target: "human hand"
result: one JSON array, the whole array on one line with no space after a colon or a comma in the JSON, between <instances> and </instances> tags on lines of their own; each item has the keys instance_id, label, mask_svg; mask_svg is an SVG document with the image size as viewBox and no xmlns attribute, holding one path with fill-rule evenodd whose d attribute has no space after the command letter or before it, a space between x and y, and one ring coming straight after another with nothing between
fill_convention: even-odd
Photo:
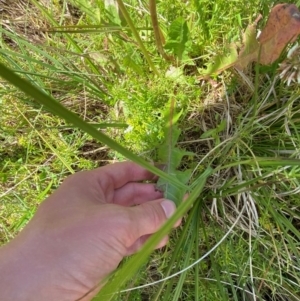
<instances>
[{"instance_id":1,"label":"human hand","mask_svg":"<svg viewBox=\"0 0 300 301\"><path fill-rule=\"evenodd\" d=\"M112 272L118 265L123 257L138 251L148 237L159 229L174 212L176 208L173 202L162 199L162 193L155 189L155 184L141 183L141 181L155 179L151 173L139 166L131 162L124 162L105 166L91 171L80 172L67 178L57 191L41 204L33 218L21 233L8 244L0 249L0 282L1 300L47 300L90 300L97 292L97 284ZM164 246L167 241L166 237L158 247Z\"/></svg>"}]
</instances>

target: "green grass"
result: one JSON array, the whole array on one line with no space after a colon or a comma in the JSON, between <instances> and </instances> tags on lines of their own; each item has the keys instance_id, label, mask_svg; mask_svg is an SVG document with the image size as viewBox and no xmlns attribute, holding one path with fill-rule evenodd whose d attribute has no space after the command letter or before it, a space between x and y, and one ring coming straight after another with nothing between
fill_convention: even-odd
<instances>
[{"instance_id":1,"label":"green grass","mask_svg":"<svg viewBox=\"0 0 300 301\"><path fill-rule=\"evenodd\" d=\"M264 17L260 27L266 22L269 10L277 1L185 1L162 1L157 3L157 17L161 32L166 41L166 48L160 49L152 28L148 1L126 1L122 12L116 13L113 8L105 9L103 1L50 1L48 6L40 7L38 1L22 2L17 16L14 7L5 7L1 14L1 36L0 61L69 110L79 115L86 123L80 122L62 109L53 114L55 103L41 93L36 102L34 94L26 94L1 80L0 122L0 243L4 244L14 237L33 215L38 205L71 173L128 158L146 165L149 160L158 161L165 138L165 115L173 99L176 104L176 112L182 112L176 126L182 131L176 146L191 153L181 160L179 169L189 173L190 202L195 204L185 217L182 227L172 233L169 245L162 250L156 251L146 260L149 249L124 262L119 275L106 286L96 300L181 300L300 300L299 240L300 214L299 188L300 172L299 151L300 147L299 126L300 109L299 88L296 84L289 87L278 79L277 65L259 68L252 66L243 77L231 69L209 79L200 79L205 66L227 49L230 43L241 41L242 30L262 12ZM166 228L145 246L150 247L166 232ZM204 180L200 176L213 168L200 195ZM163 173L162 177L177 188L176 180ZM179 216L189 208L183 202L178 211ZM107 297L106 292L115 292L123 290L118 296ZM118 278L124 280L123 287L119 286ZM22 20L19 24L12 21L17 17ZM103 134L113 139L109 141Z\"/></svg>"}]
</instances>

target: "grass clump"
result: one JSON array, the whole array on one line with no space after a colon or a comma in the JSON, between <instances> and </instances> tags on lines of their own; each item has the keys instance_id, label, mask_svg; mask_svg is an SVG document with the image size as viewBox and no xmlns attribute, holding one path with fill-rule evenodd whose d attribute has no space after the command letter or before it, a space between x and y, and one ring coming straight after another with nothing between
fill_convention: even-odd
<instances>
[{"instance_id":1,"label":"grass clump","mask_svg":"<svg viewBox=\"0 0 300 301\"><path fill-rule=\"evenodd\" d=\"M130 286L121 288L114 278L108 288L112 294L124 289L115 299L120 300L294 300L300 299L299 284L299 162L299 88L295 83L288 87L278 78L277 63L267 67L252 66L243 74L230 70L209 78L201 76L207 65L232 42L240 41L242 31L262 11L265 23L272 2L253 0L246 4L240 1L166 1L162 2L128 1L116 1L120 5L105 6L106 1L89 1L80 0L43 3L37 1L21 2L22 22L17 24L12 22L16 17L12 8L2 10L1 45L1 61L37 87L80 116L88 123L141 157L156 161L167 135L165 116L173 100L175 105L174 120L181 133L176 139L176 148L186 153L180 160L179 170L188 172L187 183L193 207L185 217L182 227L173 233L168 246L154 253L130 282ZM21 229L32 216L39 203L58 186L66 175L81 169L89 169L125 157L117 143L113 150L68 123L62 118L48 112L35 101L2 81L0 151L1 244L7 242ZM135 263L132 259L124 260L124 266L128 268L143 262L143 252ZM209 176L200 196L196 192L201 192L205 172ZM126 278L130 271L121 269L120 274ZM158 24L154 22L154 3ZM42 13L44 17L43 22L37 16ZM183 203L178 212L184 212ZM170 183L178 188L176 181Z\"/></svg>"}]
</instances>

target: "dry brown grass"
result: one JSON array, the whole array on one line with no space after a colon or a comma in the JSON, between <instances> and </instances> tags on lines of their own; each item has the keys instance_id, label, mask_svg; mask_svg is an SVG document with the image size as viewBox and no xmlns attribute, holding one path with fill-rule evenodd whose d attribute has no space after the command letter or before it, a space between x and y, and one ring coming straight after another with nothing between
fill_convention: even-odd
<instances>
[{"instance_id":1,"label":"dry brown grass","mask_svg":"<svg viewBox=\"0 0 300 301\"><path fill-rule=\"evenodd\" d=\"M3 28L7 30L20 36L25 37L31 42L37 44L41 44L45 41L46 37L42 30L49 27L49 25L45 19L41 17L40 12L32 5L30 1L24 0L17 1L11 0L1 0L0 23ZM5 35L3 38L5 42L11 46L15 46L15 41Z\"/></svg>"}]
</instances>

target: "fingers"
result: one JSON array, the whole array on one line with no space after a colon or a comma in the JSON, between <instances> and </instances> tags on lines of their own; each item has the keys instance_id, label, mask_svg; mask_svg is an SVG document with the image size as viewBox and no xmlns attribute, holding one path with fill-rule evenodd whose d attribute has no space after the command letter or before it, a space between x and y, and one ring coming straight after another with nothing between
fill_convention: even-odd
<instances>
[{"instance_id":1,"label":"fingers","mask_svg":"<svg viewBox=\"0 0 300 301\"><path fill-rule=\"evenodd\" d=\"M99 168L92 171L95 178L100 185L103 190L111 190L119 188L125 185L126 183L147 180L154 180L154 175L150 172L142 167L132 162L127 161L127 162L116 163Z\"/></svg>"},{"instance_id":2,"label":"fingers","mask_svg":"<svg viewBox=\"0 0 300 301\"><path fill-rule=\"evenodd\" d=\"M156 232L176 210L176 206L172 201L160 199L160 200L153 201L144 203L138 206L126 208L127 215L127 222L124 226L128 229L124 229L127 235L123 238L126 240L125 244L128 249L131 246L141 237Z\"/></svg>"},{"instance_id":3,"label":"fingers","mask_svg":"<svg viewBox=\"0 0 300 301\"><path fill-rule=\"evenodd\" d=\"M140 250L144 244L149 238L154 233L158 230L171 215L175 212L176 208L175 204L169 200L157 200L132 208L134 212L139 217L135 217L135 221L139 224L133 226L138 231L135 231L135 235L139 235L142 233L148 233L146 234L142 234L132 245L127 248L127 255L130 255ZM164 247L167 244L169 237L165 236L156 247L156 249ZM174 228L180 226L182 219L180 219L174 224ZM163 212L157 213L162 210ZM153 205L152 207L147 205Z\"/></svg>"},{"instance_id":4,"label":"fingers","mask_svg":"<svg viewBox=\"0 0 300 301\"><path fill-rule=\"evenodd\" d=\"M144 244L151 236L152 235L146 235L141 237L129 248L128 248L126 256L129 256L137 252L142 248ZM163 247L168 243L169 237L167 236L165 236L159 243L156 247L155 249L158 249Z\"/></svg>"},{"instance_id":5,"label":"fingers","mask_svg":"<svg viewBox=\"0 0 300 301\"><path fill-rule=\"evenodd\" d=\"M144 203L150 201L159 199L163 197L163 193L162 192L157 190L155 184L134 183L132 182L133 183L128 183L126 184L122 187L116 190L115 190L112 202L113 203L124 206L130 206Z\"/></svg>"},{"instance_id":6,"label":"fingers","mask_svg":"<svg viewBox=\"0 0 300 301\"><path fill-rule=\"evenodd\" d=\"M136 182L146 180L154 180L155 176L150 172L136 164L132 162L122 162L105 166L94 170L79 172L67 178L64 182L63 187L68 193L74 195L71 200L79 199L83 199L100 203L113 203L125 206L129 206L152 200L161 198L162 194L158 191L155 191L155 187L150 185L148 186L141 183L133 183ZM84 198L78 198L78 196L84 192ZM142 197L144 194L144 200Z\"/></svg>"}]
</instances>

